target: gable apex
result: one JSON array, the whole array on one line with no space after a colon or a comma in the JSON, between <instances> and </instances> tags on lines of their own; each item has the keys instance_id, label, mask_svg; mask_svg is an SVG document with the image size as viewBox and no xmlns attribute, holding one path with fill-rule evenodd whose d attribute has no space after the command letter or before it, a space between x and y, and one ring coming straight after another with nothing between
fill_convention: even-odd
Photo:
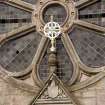
<instances>
[{"instance_id":1,"label":"gable apex","mask_svg":"<svg viewBox=\"0 0 105 105\"><path fill-rule=\"evenodd\" d=\"M52 73L48 80L46 82L44 86L41 90L35 98L34 96L34 98L31 103L31 104L28 105L39 105L37 104L43 105L41 104L45 105L43 104L47 105L45 104L50 105L56 104L59 105L65 105L63 104L68 105L79 105L81 104L77 104L77 102L73 95L67 90L62 82L56 75L57 74Z\"/></svg>"}]
</instances>

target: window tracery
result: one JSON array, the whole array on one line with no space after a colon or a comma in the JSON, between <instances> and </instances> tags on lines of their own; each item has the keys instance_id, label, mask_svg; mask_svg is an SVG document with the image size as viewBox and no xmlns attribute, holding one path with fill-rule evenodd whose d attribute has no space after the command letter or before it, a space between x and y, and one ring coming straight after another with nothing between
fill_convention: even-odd
<instances>
[{"instance_id":1,"label":"window tracery","mask_svg":"<svg viewBox=\"0 0 105 105\"><path fill-rule=\"evenodd\" d=\"M76 77L73 75L76 79L72 81L75 83L78 78L80 74L80 68L82 68L83 72L91 74L92 73L96 74L102 71L104 71L105 67L104 52L105 49L103 43L104 45L105 24L104 13L105 9L104 5L105 3L104 1L96 0L88 1L90 0L83 1L79 0L73 1L75 0L63 1L65 0L54 1L50 0L48 4L47 0L46 2L43 0L41 2L37 3L34 5L35 1L22 0L21 4L18 2L21 0L14 1L15 0L10 0L8 1L0 1L0 15L1 13L0 22L0 51L0 55L2 59L0 59L0 63L3 68L8 71L13 72L19 71L20 72L27 68L26 66L32 64L30 68L32 72L33 78L40 82L39 79L43 77L39 77L34 77L36 73L38 64L41 59L41 53L45 52L44 45L46 44L48 40L47 39L43 37L43 26L46 24L42 21L47 19L43 19L45 14L43 13L42 15L42 12L46 12L47 11L42 11L47 7L53 9L54 4L58 4L63 6L64 7L63 11L67 11L64 15L63 22L66 18L66 20L62 26L62 38L64 45L64 47L67 53L71 58L71 62L69 65L70 59L69 61L62 58L70 58L64 53L64 49L60 52L62 48L61 44L57 45L58 49L58 53L62 53L58 55L58 60L62 61L61 59L68 63L65 67L62 64L62 62L60 62L61 70L66 69L67 71L71 70L70 75L71 77L73 69L73 68L74 67L78 76ZM17 57L15 63L11 64L9 67L5 66L7 62L11 60L12 58L12 54L18 55L20 54L21 58ZM21 55L20 53L22 48L26 45L28 47L27 43L32 39L32 43L28 46L33 47L32 49L26 48L24 52L24 49ZM55 11L61 15L62 9L58 5L58 10L61 9L61 10L61 11ZM67 73L67 77L62 73L64 81L67 80L68 75ZM34 29L36 29L35 30L34 34L28 35L31 37L28 37L27 33L31 33ZM17 38L17 34L20 34L18 37L22 36L23 39L21 40ZM61 71L58 70L57 76L58 75L59 77ZM25 66L26 67L22 67L23 65L24 64L19 62L24 62ZM21 64L17 67L13 67L17 65L18 64L16 63ZM44 69L43 64L39 66ZM43 72L39 71L39 76ZM47 78L48 74L42 78ZM57 19L59 19L59 14L58 16L57 14ZM5 13L1 11L6 10ZM96 9L96 7L97 6L100 8ZM45 57L45 62L47 58L48 57ZM22 56L26 56L23 59ZM73 67L72 67L72 62L73 64L74 62ZM28 40L26 41L24 43L24 40ZM35 6L35 9L32 7ZM56 42L59 43L59 40ZM18 47L13 47L13 46L17 46ZM29 2L31 2L31 6L30 4ZM14 40L16 40L16 44ZM25 75L28 73L24 73ZM96 14L93 13L96 12ZM25 34L21 35L23 33ZM67 66L70 65L70 67ZM22 9L25 8L24 10ZM66 17L67 14L67 19ZM45 69L47 68L46 66Z\"/></svg>"}]
</instances>

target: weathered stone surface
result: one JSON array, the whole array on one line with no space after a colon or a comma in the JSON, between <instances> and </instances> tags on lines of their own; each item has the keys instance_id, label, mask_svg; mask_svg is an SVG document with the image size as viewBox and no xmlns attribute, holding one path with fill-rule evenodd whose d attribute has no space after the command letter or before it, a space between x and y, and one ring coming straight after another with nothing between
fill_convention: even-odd
<instances>
[{"instance_id":1,"label":"weathered stone surface","mask_svg":"<svg viewBox=\"0 0 105 105\"><path fill-rule=\"evenodd\" d=\"M34 96L35 95L31 93L17 88L5 82L4 80L0 79L0 105L28 105L33 98ZM80 105L105 105L105 83L104 85L105 81L105 78L102 79L102 80L96 83L91 86L90 86L87 88L79 90L75 92L75 96L80 103ZM28 79L27 84L29 81L30 80L31 83L32 81L31 79Z\"/></svg>"},{"instance_id":2,"label":"weathered stone surface","mask_svg":"<svg viewBox=\"0 0 105 105\"><path fill-rule=\"evenodd\" d=\"M27 91L19 90L19 89L12 86L7 83L4 83L6 82L1 79L0 80L0 105L28 105L31 100L32 100L33 96L33 94L31 93L25 92Z\"/></svg>"},{"instance_id":3,"label":"weathered stone surface","mask_svg":"<svg viewBox=\"0 0 105 105\"><path fill-rule=\"evenodd\" d=\"M79 90L75 92L75 96L76 96L80 103L80 105L105 105L105 78L103 78L103 79L92 85L84 89Z\"/></svg>"}]
</instances>

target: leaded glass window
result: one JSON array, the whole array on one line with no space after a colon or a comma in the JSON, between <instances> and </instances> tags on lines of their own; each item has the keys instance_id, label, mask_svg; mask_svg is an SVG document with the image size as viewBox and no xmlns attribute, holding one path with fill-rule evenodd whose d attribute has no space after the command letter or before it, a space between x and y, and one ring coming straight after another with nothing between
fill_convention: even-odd
<instances>
[{"instance_id":1,"label":"leaded glass window","mask_svg":"<svg viewBox=\"0 0 105 105\"><path fill-rule=\"evenodd\" d=\"M31 13L17 8L4 3L0 3L0 34L6 33L11 31L12 30L13 30L22 26L27 25L30 23L31 23Z\"/></svg>"},{"instance_id":2,"label":"leaded glass window","mask_svg":"<svg viewBox=\"0 0 105 105\"><path fill-rule=\"evenodd\" d=\"M58 22L62 29L62 33L56 42L57 52L57 67L56 74L59 78L61 80L65 83L69 84L69 81L73 80L73 84L80 76L79 72L82 67L83 72L96 73L100 71L100 68L105 66L105 38L105 0L90 1L86 0L67 0L63 1L51 0L52 1L44 0L40 1L36 0L21 0L17 1L13 0L7 1L0 1L0 59L0 65L5 71L15 73L19 73L24 71L30 69L28 73L32 71L32 75L37 81L41 81L45 83L49 76L48 63L49 49L50 43L48 43L48 39L44 37L43 32L43 28L45 24L51 20L51 15L53 15L53 21Z\"/></svg>"}]
</instances>

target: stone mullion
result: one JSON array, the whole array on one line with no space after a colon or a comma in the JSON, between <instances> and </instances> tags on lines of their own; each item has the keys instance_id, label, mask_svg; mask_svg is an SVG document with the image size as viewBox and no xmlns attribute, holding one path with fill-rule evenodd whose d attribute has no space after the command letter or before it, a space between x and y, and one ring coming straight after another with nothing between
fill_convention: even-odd
<instances>
[{"instance_id":1,"label":"stone mullion","mask_svg":"<svg viewBox=\"0 0 105 105\"><path fill-rule=\"evenodd\" d=\"M26 11L31 12L33 12L34 8L34 5L33 5L29 3L27 3L21 0L9 0L4 2L6 2L6 4L8 4L17 8L19 8Z\"/></svg>"},{"instance_id":2,"label":"stone mullion","mask_svg":"<svg viewBox=\"0 0 105 105\"><path fill-rule=\"evenodd\" d=\"M103 78L105 77L105 72L103 72L105 71L101 72L95 75L84 81L80 83L78 83L74 85L73 85L69 88L71 92L72 90L72 92L75 91L80 90L89 86L97 82Z\"/></svg>"},{"instance_id":3,"label":"stone mullion","mask_svg":"<svg viewBox=\"0 0 105 105\"><path fill-rule=\"evenodd\" d=\"M83 8L94 3L98 1L99 0L80 0L76 2L75 1L75 6L79 9Z\"/></svg>"},{"instance_id":4,"label":"stone mullion","mask_svg":"<svg viewBox=\"0 0 105 105\"><path fill-rule=\"evenodd\" d=\"M35 29L35 25L31 24L30 25L26 25L11 31L11 32L4 34L3 33L0 37L0 43L8 39L12 39L16 37L21 35L21 36L25 34L23 33L27 33L29 31L30 33L31 29L33 32ZM20 34L21 33L23 34ZM17 35L18 34L20 35Z\"/></svg>"},{"instance_id":5,"label":"stone mullion","mask_svg":"<svg viewBox=\"0 0 105 105\"><path fill-rule=\"evenodd\" d=\"M32 76L36 85L38 85L40 87L44 86L43 85L43 84L40 79L40 77L39 79L37 73L38 75L38 68L40 63L43 58L43 54L44 55L49 43L49 42L48 38L47 38L42 35L43 36L41 40L36 53L32 62L32 68L33 68L32 72Z\"/></svg>"},{"instance_id":6,"label":"stone mullion","mask_svg":"<svg viewBox=\"0 0 105 105\"><path fill-rule=\"evenodd\" d=\"M105 27L102 27L91 23L80 20L75 20L74 23L75 24L89 29L94 30L97 32L104 33L99 35L105 35Z\"/></svg>"}]
</instances>

